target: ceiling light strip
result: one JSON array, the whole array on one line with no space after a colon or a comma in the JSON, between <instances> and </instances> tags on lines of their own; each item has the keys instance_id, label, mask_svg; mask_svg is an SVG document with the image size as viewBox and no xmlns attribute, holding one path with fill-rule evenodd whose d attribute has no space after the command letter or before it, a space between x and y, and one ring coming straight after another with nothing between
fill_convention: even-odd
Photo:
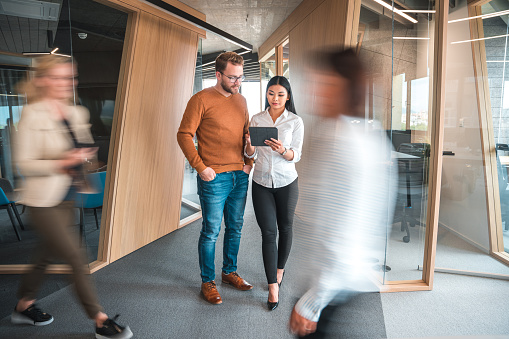
<instances>
[{"instance_id":1,"label":"ceiling light strip","mask_svg":"<svg viewBox=\"0 0 509 339\"><path fill-rule=\"evenodd\" d=\"M392 6L381 0L372 0L379 4L388 9L399 15L412 22L412 23L416 23L419 22L415 19L402 12L402 11Z\"/></svg>"},{"instance_id":2,"label":"ceiling light strip","mask_svg":"<svg viewBox=\"0 0 509 339\"><path fill-rule=\"evenodd\" d=\"M505 10L503 11L497 12L481 15L470 17L462 18L448 21L448 23L452 23L470 20L479 18L484 19L501 16L509 14L509 10Z\"/></svg>"},{"instance_id":3,"label":"ceiling light strip","mask_svg":"<svg viewBox=\"0 0 509 339\"><path fill-rule=\"evenodd\" d=\"M487 40L499 38L508 37L509 35L509 34L506 34L497 36L481 38L476 39L466 40L453 42L450 44L456 44L470 42L485 40Z\"/></svg>"}]
</instances>

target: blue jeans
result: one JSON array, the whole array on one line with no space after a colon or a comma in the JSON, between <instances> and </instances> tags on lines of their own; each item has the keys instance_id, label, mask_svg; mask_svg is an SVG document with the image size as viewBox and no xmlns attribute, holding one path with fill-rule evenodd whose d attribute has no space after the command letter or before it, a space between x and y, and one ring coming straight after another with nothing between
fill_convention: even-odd
<instances>
[{"instance_id":1,"label":"blue jeans","mask_svg":"<svg viewBox=\"0 0 509 339\"><path fill-rule=\"evenodd\" d=\"M198 175L197 180L203 219L198 248L202 282L207 282L215 280L215 245L220 231L223 214L225 221L225 229L223 249L223 273L228 274L237 270L237 256L239 248L248 186L248 181L249 175L241 170L237 171L218 173L214 179L210 181L203 181Z\"/></svg>"}]
</instances>

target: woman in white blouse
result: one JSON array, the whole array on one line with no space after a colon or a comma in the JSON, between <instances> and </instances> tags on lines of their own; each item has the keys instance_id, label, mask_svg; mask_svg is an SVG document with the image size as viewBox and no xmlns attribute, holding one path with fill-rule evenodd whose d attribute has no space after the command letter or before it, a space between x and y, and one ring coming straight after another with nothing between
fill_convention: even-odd
<instances>
[{"instance_id":1,"label":"woman in white blouse","mask_svg":"<svg viewBox=\"0 0 509 339\"><path fill-rule=\"evenodd\" d=\"M301 156L304 133L304 127L302 119L296 115L290 83L285 77L275 76L268 83L266 93L265 111L254 115L250 123L250 127L276 127L278 131L278 140L272 139L264 141L267 146L252 147L249 135L246 135L246 142L245 155L250 158L256 158L253 174L252 197L256 218L262 233L262 248L263 258L269 289L267 304L269 310L273 310L278 306L279 296L279 288L283 278L285 265L289 255L292 243L292 225L298 198L298 175L294 164L300 160ZM276 245L276 239L279 230L279 240Z\"/></svg>"}]
</instances>

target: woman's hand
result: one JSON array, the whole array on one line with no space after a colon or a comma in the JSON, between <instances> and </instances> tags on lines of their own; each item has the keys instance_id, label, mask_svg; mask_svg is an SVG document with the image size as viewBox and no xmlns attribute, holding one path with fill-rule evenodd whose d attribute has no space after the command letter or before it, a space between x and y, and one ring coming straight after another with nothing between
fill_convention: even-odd
<instances>
[{"instance_id":1,"label":"woman's hand","mask_svg":"<svg viewBox=\"0 0 509 339\"><path fill-rule=\"evenodd\" d=\"M90 147L88 148L81 148L73 149L65 154L64 158L60 160L60 167L63 172L67 172L67 169L74 167L83 163L88 159L93 158L96 153L98 149L97 147Z\"/></svg>"},{"instance_id":2,"label":"woman's hand","mask_svg":"<svg viewBox=\"0 0 509 339\"><path fill-rule=\"evenodd\" d=\"M250 156L252 156L255 152L255 147L251 145L250 133L246 133L244 137L245 137L246 148L245 149L246 153Z\"/></svg>"},{"instance_id":3,"label":"woman's hand","mask_svg":"<svg viewBox=\"0 0 509 339\"><path fill-rule=\"evenodd\" d=\"M279 153L280 154L284 152L285 151L285 147L283 145L282 141L272 138L269 140L265 140L265 144L271 147L272 150Z\"/></svg>"}]
</instances>

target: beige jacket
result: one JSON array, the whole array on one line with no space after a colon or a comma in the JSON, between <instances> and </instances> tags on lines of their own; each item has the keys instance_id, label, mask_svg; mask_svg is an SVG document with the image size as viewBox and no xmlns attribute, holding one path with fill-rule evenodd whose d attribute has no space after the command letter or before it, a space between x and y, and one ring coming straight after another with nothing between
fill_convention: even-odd
<instances>
[{"instance_id":1,"label":"beige jacket","mask_svg":"<svg viewBox=\"0 0 509 339\"><path fill-rule=\"evenodd\" d=\"M17 165L24 178L23 182L22 203L28 206L39 207L50 207L58 205L65 198L72 183L71 175L61 173L58 164L58 160L62 159L67 151L73 148L73 143L65 123L58 119L51 111L50 105L44 101L24 106L18 128L14 153ZM79 106L69 106L66 116L79 143L94 143L90 130L89 114L86 108Z\"/></svg>"}]
</instances>

